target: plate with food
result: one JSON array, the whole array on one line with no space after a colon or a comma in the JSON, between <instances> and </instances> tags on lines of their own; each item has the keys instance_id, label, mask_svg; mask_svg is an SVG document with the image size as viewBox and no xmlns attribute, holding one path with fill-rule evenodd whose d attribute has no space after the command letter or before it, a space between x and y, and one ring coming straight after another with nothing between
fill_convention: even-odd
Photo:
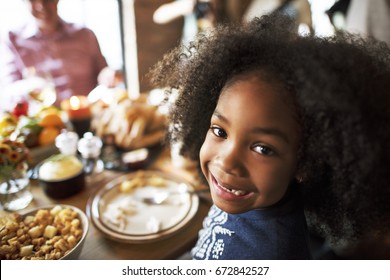
<instances>
[{"instance_id":1,"label":"plate with food","mask_svg":"<svg viewBox=\"0 0 390 280\"><path fill-rule=\"evenodd\" d=\"M128 243L143 243L150 242L166 238L174 234L186 226L196 214L199 206L199 198L191 184L182 179L169 174L157 171L151 171L139 170L139 171L127 174L117 178L108 183L96 192L91 198L87 206L87 212L96 228L108 237L115 240Z\"/></svg>"},{"instance_id":2,"label":"plate with food","mask_svg":"<svg viewBox=\"0 0 390 280\"><path fill-rule=\"evenodd\" d=\"M165 138L167 123L167 115L161 110L159 106L149 103L144 95L135 100L129 98L126 94L120 93L119 95L115 95L112 101L108 106L100 107L99 103L95 104L95 108L93 108L93 116L91 124L91 128L99 138L104 139L112 136L115 146L124 151L131 151L143 148L147 148L157 146L163 142Z\"/></svg>"}]
</instances>

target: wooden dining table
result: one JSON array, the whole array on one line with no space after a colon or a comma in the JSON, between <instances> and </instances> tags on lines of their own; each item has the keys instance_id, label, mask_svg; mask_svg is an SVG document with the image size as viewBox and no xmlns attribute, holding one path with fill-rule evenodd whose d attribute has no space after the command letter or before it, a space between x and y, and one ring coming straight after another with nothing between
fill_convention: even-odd
<instances>
[{"instance_id":1,"label":"wooden dining table","mask_svg":"<svg viewBox=\"0 0 390 280\"><path fill-rule=\"evenodd\" d=\"M86 260L145 260L176 259L190 250L197 240L198 232L201 228L203 219L206 216L211 204L210 196L206 192L205 196L200 197L198 210L193 218L184 226L164 239L152 240L148 240L143 243L130 243L112 239L103 234L93 223L89 216L89 230L82 250L79 259ZM98 190L117 177L133 171L121 171L103 170L103 171L86 176L86 186L83 191L66 199L50 199L44 192L38 181L32 180L30 184L34 199L27 209L33 208L46 205L61 204L65 204L75 206L86 212L91 199ZM178 176L191 183L195 189L202 188L207 188L200 182L195 167L183 168L175 166L171 161L169 148L164 147L161 151L144 169L166 172L177 177Z\"/></svg>"}]
</instances>

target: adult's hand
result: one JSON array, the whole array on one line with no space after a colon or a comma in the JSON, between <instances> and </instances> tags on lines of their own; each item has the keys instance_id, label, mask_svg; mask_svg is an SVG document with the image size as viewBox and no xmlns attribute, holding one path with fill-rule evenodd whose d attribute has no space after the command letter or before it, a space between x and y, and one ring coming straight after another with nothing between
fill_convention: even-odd
<instances>
[{"instance_id":1,"label":"adult's hand","mask_svg":"<svg viewBox=\"0 0 390 280\"><path fill-rule=\"evenodd\" d=\"M123 83L123 74L121 71L117 70L115 70L109 67L104 67L106 68L102 69L98 76L98 83L107 87L112 88L117 86Z\"/></svg>"}]
</instances>

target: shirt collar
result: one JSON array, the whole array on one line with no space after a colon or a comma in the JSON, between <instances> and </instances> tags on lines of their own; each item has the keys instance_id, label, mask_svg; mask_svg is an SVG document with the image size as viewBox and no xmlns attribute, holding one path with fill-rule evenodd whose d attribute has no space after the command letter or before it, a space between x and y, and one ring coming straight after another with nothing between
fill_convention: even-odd
<instances>
[{"instance_id":1,"label":"shirt collar","mask_svg":"<svg viewBox=\"0 0 390 280\"><path fill-rule=\"evenodd\" d=\"M20 34L22 39L28 39L34 37L41 37L42 35L41 31L40 31L36 22L34 19L31 19L22 29ZM58 36L69 33L73 30L72 26L73 25L66 22L60 18L60 27L57 32L50 36Z\"/></svg>"}]
</instances>

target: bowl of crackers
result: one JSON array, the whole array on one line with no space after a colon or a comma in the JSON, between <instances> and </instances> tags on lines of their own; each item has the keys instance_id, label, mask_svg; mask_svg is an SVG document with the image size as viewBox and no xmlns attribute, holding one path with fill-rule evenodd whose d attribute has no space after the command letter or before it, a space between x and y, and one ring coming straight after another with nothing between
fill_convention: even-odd
<instances>
[{"instance_id":1,"label":"bowl of crackers","mask_svg":"<svg viewBox=\"0 0 390 280\"><path fill-rule=\"evenodd\" d=\"M37 208L20 213L0 212L0 234L1 238L0 249L0 259L5 260L71 260L78 259L83 247L89 227L89 222L87 216L83 211L76 207L69 205L59 204L61 205L51 205Z\"/></svg>"}]
</instances>

